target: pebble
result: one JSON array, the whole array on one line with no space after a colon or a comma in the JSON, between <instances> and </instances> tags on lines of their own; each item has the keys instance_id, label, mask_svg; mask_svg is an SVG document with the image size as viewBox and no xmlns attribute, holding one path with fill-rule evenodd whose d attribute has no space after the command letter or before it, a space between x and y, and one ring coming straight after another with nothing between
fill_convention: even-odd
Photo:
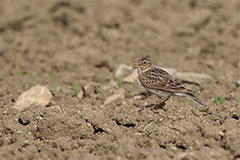
<instances>
[{"instance_id":1,"label":"pebble","mask_svg":"<svg viewBox=\"0 0 240 160\"><path fill-rule=\"evenodd\" d=\"M115 94L110 96L107 98L106 99L104 103L104 105L108 105L114 103L118 101L123 101L124 99L125 94L125 90L122 88L119 89L121 90L117 91L119 92Z\"/></svg>"},{"instance_id":2,"label":"pebble","mask_svg":"<svg viewBox=\"0 0 240 160\"><path fill-rule=\"evenodd\" d=\"M133 97L135 98L133 99L138 100L143 99L143 97L139 95L137 95Z\"/></svg>"},{"instance_id":3,"label":"pebble","mask_svg":"<svg viewBox=\"0 0 240 160\"><path fill-rule=\"evenodd\" d=\"M240 87L240 80L236 81L236 86L239 87Z\"/></svg>"},{"instance_id":4,"label":"pebble","mask_svg":"<svg viewBox=\"0 0 240 160\"><path fill-rule=\"evenodd\" d=\"M135 68L129 76L123 78L123 82L131 83L135 83L138 82L138 74L136 69Z\"/></svg>"},{"instance_id":5,"label":"pebble","mask_svg":"<svg viewBox=\"0 0 240 160\"><path fill-rule=\"evenodd\" d=\"M224 137L224 135L225 135L223 131L220 131L218 132L219 136Z\"/></svg>"},{"instance_id":6,"label":"pebble","mask_svg":"<svg viewBox=\"0 0 240 160\"><path fill-rule=\"evenodd\" d=\"M117 69L115 73L115 77L117 78L121 76L126 76L124 75L128 73L125 72L130 72L133 68L132 67L125 64L120 64Z\"/></svg>"},{"instance_id":7,"label":"pebble","mask_svg":"<svg viewBox=\"0 0 240 160\"><path fill-rule=\"evenodd\" d=\"M193 12L192 13L186 23L187 23L192 26L200 28L198 27L200 27L207 24L209 21L211 17L211 12L210 12L207 10L197 10Z\"/></svg>"},{"instance_id":8,"label":"pebble","mask_svg":"<svg viewBox=\"0 0 240 160\"><path fill-rule=\"evenodd\" d=\"M175 78L179 80L190 82L198 83L198 84L212 81L213 80L212 77L209 76L205 74L196 73L188 72L178 72L175 74Z\"/></svg>"},{"instance_id":9,"label":"pebble","mask_svg":"<svg viewBox=\"0 0 240 160\"><path fill-rule=\"evenodd\" d=\"M52 95L48 88L44 86L41 86L37 85L24 92L20 95L18 99L14 105L14 108L21 110L26 107L27 107L31 105L38 105L45 106L49 104L52 98Z\"/></svg>"}]
</instances>

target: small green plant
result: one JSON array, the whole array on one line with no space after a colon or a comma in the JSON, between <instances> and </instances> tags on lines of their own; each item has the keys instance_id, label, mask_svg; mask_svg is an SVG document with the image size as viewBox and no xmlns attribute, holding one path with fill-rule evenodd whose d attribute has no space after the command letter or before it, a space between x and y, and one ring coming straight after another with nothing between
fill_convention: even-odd
<instances>
[{"instance_id":1,"label":"small green plant","mask_svg":"<svg viewBox=\"0 0 240 160\"><path fill-rule=\"evenodd\" d=\"M128 94L129 93L125 92L124 97L126 100L128 98Z\"/></svg>"},{"instance_id":2,"label":"small green plant","mask_svg":"<svg viewBox=\"0 0 240 160\"><path fill-rule=\"evenodd\" d=\"M10 63L11 62L11 58L10 53L7 53L6 56L7 63Z\"/></svg>"},{"instance_id":3,"label":"small green plant","mask_svg":"<svg viewBox=\"0 0 240 160\"><path fill-rule=\"evenodd\" d=\"M51 74L51 78L52 82L54 82L56 78L57 70L53 70Z\"/></svg>"},{"instance_id":4,"label":"small green plant","mask_svg":"<svg viewBox=\"0 0 240 160\"><path fill-rule=\"evenodd\" d=\"M218 98L216 96L214 99L214 103L217 104L218 102Z\"/></svg>"},{"instance_id":5,"label":"small green plant","mask_svg":"<svg viewBox=\"0 0 240 160\"><path fill-rule=\"evenodd\" d=\"M217 80L221 77L222 73L221 75L221 72L218 72L218 73L214 75L214 79Z\"/></svg>"},{"instance_id":6,"label":"small green plant","mask_svg":"<svg viewBox=\"0 0 240 160\"><path fill-rule=\"evenodd\" d=\"M71 108L72 110L74 105L72 101L71 106Z\"/></svg>"},{"instance_id":7,"label":"small green plant","mask_svg":"<svg viewBox=\"0 0 240 160\"><path fill-rule=\"evenodd\" d=\"M220 104L223 104L224 98L224 96L222 94L220 97L219 103L220 101Z\"/></svg>"},{"instance_id":8,"label":"small green plant","mask_svg":"<svg viewBox=\"0 0 240 160\"><path fill-rule=\"evenodd\" d=\"M56 93L57 93L58 86L59 85L55 83L53 86L53 92Z\"/></svg>"},{"instance_id":9,"label":"small green plant","mask_svg":"<svg viewBox=\"0 0 240 160\"><path fill-rule=\"evenodd\" d=\"M7 88L6 91L7 94L11 93L9 92L9 88Z\"/></svg>"},{"instance_id":10,"label":"small green plant","mask_svg":"<svg viewBox=\"0 0 240 160\"><path fill-rule=\"evenodd\" d=\"M24 76L24 73L22 69L20 67L19 69L19 76L22 76L20 77Z\"/></svg>"},{"instance_id":11,"label":"small green plant","mask_svg":"<svg viewBox=\"0 0 240 160\"><path fill-rule=\"evenodd\" d=\"M99 86L97 82L95 85L95 93L98 94L99 90Z\"/></svg>"},{"instance_id":12,"label":"small green plant","mask_svg":"<svg viewBox=\"0 0 240 160\"><path fill-rule=\"evenodd\" d=\"M64 94L65 92L65 90L62 86L61 91L61 93Z\"/></svg>"},{"instance_id":13,"label":"small green plant","mask_svg":"<svg viewBox=\"0 0 240 160\"><path fill-rule=\"evenodd\" d=\"M122 76L118 77L118 87L121 88L122 86L122 77L120 77Z\"/></svg>"},{"instance_id":14,"label":"small green plant","mask_svg":"<svg viewBox=\"0 0 240 160\"><path fill-rule=\"evenodd\" d=\"M200 88L197 84L196 86L196 91L199 92L200 90Z\"/></svg>"},{"instance_id":15,"label":"small green plant","mask_svg":"<svg viewBox=\"0 0 240 160\"><path fill-rule=\"evenodd\" d=\"M79 85L75 83L73 83L72 86L74 93L77 98L79 90Z\"/></svg>"},{"instance_id":16,"label":"small green plant","mask_svg":"<svg viewBox=\"0 0 240 160\"><path fill-rule=\"evenodd\" d=\"M30 69L30 76L33 80L34 77L32 69Z\"/></svg>"},{"instance_id":17,"label":"small green plant","mask_svg":"<svg viewBox=\"0 0 240 160\"><path fill-rule=\"evenodd\" d=\"M232 89L232 91L237 91L237 86L235 84Z\"/></svg>"},{"instance_id":18,"label":"small green plant","mask_svg":"<svg viewBox=\"0 0 240 160\"><path fill-rule=\"evenodd\" d=\"M65 105L63 105L62 109L64 110L65 109Z\"/></svg>"},{"instance_id":19,"label":"small green plant","mask_svg":"<svg viewBox=\"0 0 240 160\"><path fill-rule=\"evenodd\" d=\"M222 96L221 94L220 98L216 97L214 99L214 103L216 104L221 103L219 104L223 104L224 98L223 94Z\"/></svg>"},{"instance_id":20,"label":"small green plant","mask_svg":"<svg viewBox=\"0 0 240 160\"><path fill-rule=\"evenodd\" d=\"M194 103L194 101L190 99L187 100L191 103Z\"/></svg>"},{"instance_id":21,"label":"small green plant","mask_svg":"<svg viewBox=\"0 0 240 160\"><path fill-rule=\"evenodd\" d=\"M186 103L186 99L183 99L183 103Z\"/></svg>"}]
</instances>

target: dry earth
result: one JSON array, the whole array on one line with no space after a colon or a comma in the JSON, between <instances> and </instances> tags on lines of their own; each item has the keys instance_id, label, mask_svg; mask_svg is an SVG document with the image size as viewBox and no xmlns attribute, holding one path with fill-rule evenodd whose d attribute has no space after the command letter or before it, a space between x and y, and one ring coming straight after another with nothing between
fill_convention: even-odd
<instances>
[{"instance_id":1,"label":"dry earth","mask_svg":"<svg viewBox=\"0 0 240 160\"><path fill-rule=\"evenodd\" d=\"M240 88L235 85L236 81L240 79L240 12L240 0L234 0L114 0L51 1L43 0L1 0L0 39L0 160L15 159L115 159L119 160L146 159L164 159L199 160L206 159L225 160L229 159L236 160L240 158ZM141 106L154 103L155 97L149 94L137 83L123 83L122 88L124 96L116 101L105 105L104 101L110 96L119 91L118 79L114 75L119 65L124 64L130 65L144 54L150 54L154 64L184 72L205 73L214 79L210 82L202 83L198 85L186 83L184 85L197 90L197 96L208 104L208 108L203 108L183 98L174 97L169 100L165 107L156 114L149 109L139 110ZM13 107L20 94L38 84L46 86L52 93L53 98L48 106L33 105L29 106L20 111ZM82 98L81 93L76 97L72 88L72 82L86 89L86 97ZM214 99L223 96L223 104L214 103ZM99 84L97 92L95 83Z\"/></svg>"}]
</instances>

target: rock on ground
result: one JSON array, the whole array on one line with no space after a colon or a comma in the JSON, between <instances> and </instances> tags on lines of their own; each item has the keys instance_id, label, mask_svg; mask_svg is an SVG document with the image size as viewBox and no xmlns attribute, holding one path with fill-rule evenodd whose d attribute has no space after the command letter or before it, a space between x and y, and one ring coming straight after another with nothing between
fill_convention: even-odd
<instances>
[{"instance_id":1,"label":"rock on ground","mask_svg":"<svg viewBox=\"0 0 240 160\"><path fill-rule=\"evenodd\" d=\"M124 76L126 76L127 72L130 72L132 69L132 67L125 64L120 64L117 69L115 73L115 77Z\"/></svg>"},{"instance_id":2,"label":"rock on ground","mask_svg":"<svg viewBox=\"0 0 240 160\"><path fill-rule=\"evenodd\" d=\"M108 105L118 101L120 101L124 100L125 92L126 91L122 88L120 88L119 92L115 94L110 96L107 98L106 99L104 103L104 105Z\"/></svg>"},{"instance_id":3,"label":"rock on ground","mask_svg":"<svg viewBox=\"0 0 240 160\"><path fill-rule=\"evenodd\" d=\"M41 86L37 85L24 92L20 95L18 99L14 105L14 108L21 110L26 107L35 104L33 105L38 105L45 106L49 104L52 98L52 94L50 92L47 87L43 86Z\"/></svg>"},{"instance_id":4,"label":"rock on ground","mask_svg":"<svg viewBox=\"0 0 240 160\"><path fill-rule=\"evenodd\" d=\"M212 77L209 76L205 74L196 73L188 72L178 72L175 74L175 78L179 80L190 82L198 83L198 84L206 82L212 81Z\"/></svg>"}]
</instances>

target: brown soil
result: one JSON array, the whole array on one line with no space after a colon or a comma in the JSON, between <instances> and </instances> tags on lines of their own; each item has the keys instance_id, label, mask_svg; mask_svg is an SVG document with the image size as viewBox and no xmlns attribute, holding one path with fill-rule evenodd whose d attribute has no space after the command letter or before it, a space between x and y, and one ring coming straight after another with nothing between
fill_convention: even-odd
<instances>
[{"instance_id":1,"label":"brown soil","mask_svg":"<svg viewBox=\"0 0 240 160\"><path fill-rule=\"evenodd\" d=\"M236 0L170 0L104 0L98 1L88 0L84 1L28 0L1 0L0 59L0 159L119 159L200 159L240 159L240 88L235 87L235 83L240 77L240 24L239 19L240 1ZM144 54L150 54L154 64L163 67L174 68L180 71L184 71L208 74L214 78L213 82L200 84L200 91L196 94L210 106L205 109L182 98L174 97L169 100L164 108L159 110L157 114L148 109L140 111L138 107L155 102L154 96L149 94L138 84L123 84L126 94L125 100L107 106L103 105L106 98L118 91L117 80L113 75L120 64L131 64ZM49 107L35 106L28 107L21 111L12 108L20 94L36 84L46 85L53 93L54 98ZM87 98L76 98L72 89L72 83L76 83L87 88ZM223 104L215 104L212 99L224 95ZM99 83L99 93L95 93L94 84ZM53 87L56 83L60 88L59 92L54 92ZM145 99L137 100L133 99L135 95L141 95ZM195 84L184 84L190 88ZM55 78L53 73L54 69L57 73Z\"/></svg>"}]
</instances>

